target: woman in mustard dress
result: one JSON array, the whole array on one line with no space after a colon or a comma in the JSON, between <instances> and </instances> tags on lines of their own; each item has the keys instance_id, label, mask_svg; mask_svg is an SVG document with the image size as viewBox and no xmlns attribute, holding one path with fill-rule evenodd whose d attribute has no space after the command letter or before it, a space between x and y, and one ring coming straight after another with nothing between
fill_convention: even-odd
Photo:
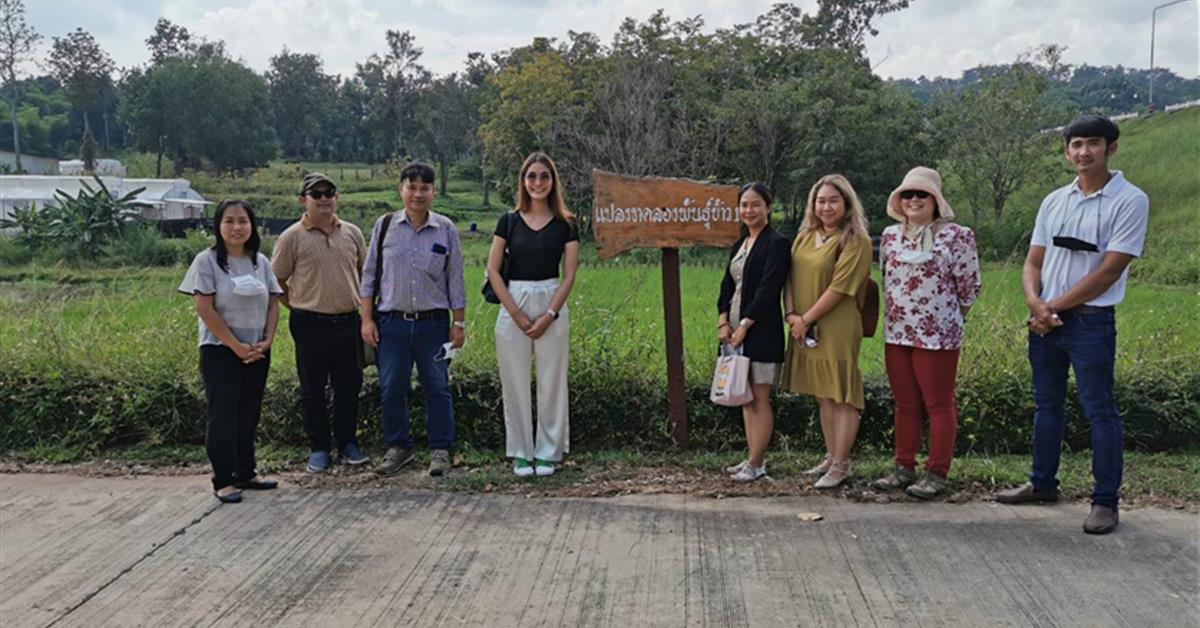
<instances>
[{"instance_id":1,"label":"woman in mustard dress","mask_svg":"<svg viewBox=\"0 0 1200 628\"><path fill-rule=\"evenodd\" d=\"M871 247L864 210L851 184L842 175L828 175L819 179L810 192L801 228L792 245L792 270L785 292L785 319L791 338L782 376L783 386L793 393L813 395L817 398L826 453L821 463L805 474L820 477L814 486L819 489L839 486L850 473L849 455L859 427L860 412L864 407L863 383L858 361L862 330L859 302L871 265Z\"/></svg>"}]
</instances>

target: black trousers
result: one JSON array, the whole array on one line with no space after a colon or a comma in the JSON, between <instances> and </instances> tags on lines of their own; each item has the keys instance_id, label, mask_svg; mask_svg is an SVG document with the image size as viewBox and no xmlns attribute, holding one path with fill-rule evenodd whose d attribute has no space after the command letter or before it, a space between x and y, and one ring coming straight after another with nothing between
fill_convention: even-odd
<instances>
[{"instance_id":1,"label":"black trousers","mask_svg":"<svg viewBox=\"0 0 1200 628\"><path fill-rule=\"evenodd\" d=\"M261 413L261 406L269 367L270 355L249 365L243 364L233 351L224 346L201 345L199 363L207 401L206 430L206 448L213 470L213 485L216 490L253 478L256 474L255 437Z\"/></svg>"},{"instance_id":2,"label":"black trousers","mask_svg":"<svg viewBox=\"0 0 1200 628\"><path fill-rule=\"evenodd\" d=\"M357 313L336 316L322 315L299 310L292 310L289 317L289 326L295 345L295 351L304 417L304 428L312 451L332 451L331 445L335 443L339 452L346 444L356 441L359 396L363 380L359 354L361 350L360 317ZM331 443L326 387L331 382L333 391L333 442Z\"/></svg>"}]
</instances>

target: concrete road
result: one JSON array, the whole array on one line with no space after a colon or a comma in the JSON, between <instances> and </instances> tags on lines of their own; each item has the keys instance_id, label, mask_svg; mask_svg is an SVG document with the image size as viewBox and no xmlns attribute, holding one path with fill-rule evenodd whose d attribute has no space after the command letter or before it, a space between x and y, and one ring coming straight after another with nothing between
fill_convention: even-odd
<instances>
[{"instance_id":1,"label":"concrete road","mask_svg":"<svg viewBox=\"0 0 1200 628\"><path fill-rule=\"evenodd\" d=\"M203 476L118 478L0 474L0 626L19 626L649 626L1198 626L1200 525L1196 514L1149 509L1124 512L1117 533L1101 538L1081 533L1086 504L1020 508L988 504L859 504L840 499L807 497L715 499L665 495L586 499L450 494L382 488L295 488L250 495L239 505L217 505ZM820 513L823 521L803 521L800 513Z\"/></svg>"}]
</instances>

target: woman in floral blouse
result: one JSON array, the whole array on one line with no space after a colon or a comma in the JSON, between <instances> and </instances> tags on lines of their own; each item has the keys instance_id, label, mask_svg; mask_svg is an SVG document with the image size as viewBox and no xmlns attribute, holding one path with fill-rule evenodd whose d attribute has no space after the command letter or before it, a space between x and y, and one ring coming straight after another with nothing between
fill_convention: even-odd
<instances>
[{"instance_id":1,"label":"woman in floral blouse","mask_svg":"<svg viewBox=\"0 0 1200 628\"><path fill-rule=\"evenodd\" d=\"M965 316L979 294L981 283L974 233L968 228L953 223L954 213L942 195L940 174L935 170L919 166L911 170L888 199L888 215L900 222L884 230L879 249L885 298L885 362L895 404L895 470L873 484L880 490L906 489L907 494L929 500L947 488L947 477L955 445L957 422L955 382ZM929 452L924 475L918 481L915 466L926 413L930 421Z\"/></svg>"}]
</instances>

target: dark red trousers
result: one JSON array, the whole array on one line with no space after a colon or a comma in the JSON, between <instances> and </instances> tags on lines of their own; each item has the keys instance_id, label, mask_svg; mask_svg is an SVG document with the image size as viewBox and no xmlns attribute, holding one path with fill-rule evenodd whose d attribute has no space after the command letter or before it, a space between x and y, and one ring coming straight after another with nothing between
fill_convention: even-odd
<instances>
[{"instance_id":1,"label":"dark red trousers","mask_svg":"<svg viewBox=\"0 0 1200 628\"><path fill-rule=\"evenodd\" d=\"M959 350L927 350L892 344L885 344L885 360L888 377L895 402L895 464L911 469L916 468L916 455L921 446L925 415L929 417L929 453L925 470L945 477L949 471L955 445L957 426L957 414L955 390Z\"/></svg>"}]
</instances>

